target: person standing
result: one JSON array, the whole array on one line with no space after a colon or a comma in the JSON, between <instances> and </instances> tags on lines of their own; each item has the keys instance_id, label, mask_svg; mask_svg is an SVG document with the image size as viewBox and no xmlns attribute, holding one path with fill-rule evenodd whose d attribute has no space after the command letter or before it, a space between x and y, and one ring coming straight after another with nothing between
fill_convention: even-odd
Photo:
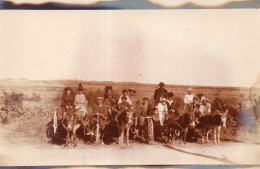
<instances>
[{"instance_id":1,"label":"person standing","mask_svg":"<svg viewBox=\"0 0 260 169\"><path fill-rule=\"evenodd\" d=\"M157 105L163 97L164 98L166 99L168 94L168 91L164 88L165 84L162 82L159 83L159 88L155 90L154 95L155 105Z\"/></svg>"},{"instance_id":2,"label":"person standing","mask_svg":"<svg viewBox=\"0 0 260 169\"><path fill-rule=\"evenodd\" d=\"M192 111L190 110L192 106L193 109L193 102L194 94L192 94L192 88L188 88L188 95L187 93L184 97L184 109L185 113L187 111Z\"/></svg>"}]
</instances>

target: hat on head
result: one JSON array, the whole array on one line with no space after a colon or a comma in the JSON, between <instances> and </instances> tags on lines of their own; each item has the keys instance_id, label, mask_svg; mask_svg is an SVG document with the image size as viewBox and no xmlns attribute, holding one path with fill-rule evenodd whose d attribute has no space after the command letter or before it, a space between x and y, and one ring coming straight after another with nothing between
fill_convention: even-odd
<instances>
[{"instance_id":1,"label":"hat on head","mask_svg":"<svg viewBox=\"0 0 260 169\"><path fill-rule=\"evenodd\" d=\"M80 82L78 89L78 91L83 91L83 87L81 83Z\"/></svg>"},{"instance_id":2,"label":"hat on head","mask_svg":"<svg viewBox=\"0 0 260 169\"><path fill-rule=\"evenodd\" d=\"M201 101L208 101L208 99L206 97L202 96Z\"/></svg>"},{"instance_id":3,"label":"hat on head","mask_svg":"<svg viewBox=\"0 0 260 169\"><path fill-rule=\"evenodd\" d=\"M192 90L192 88L187 88L189 89L187 90L191 92Z\"/></svg>"},{"instance_id":4,"label":"hat on head","mask_svg":"<svg viewBox=\"0 0 260 169\"><path fill-rule=\"evenodd\" d=\"M69 91L68 90L72 91L71 87L67 87L63 90L65 91Z\"/></svg>"},{"instance_id":5,"label":"hat on head","mask_svg":"<svg viewBox=\"0 0 260 169\"><path fill-rule=\"evenodd\" d=\"M97 100L103 100L103 97L97 97Z\"/></svg>"},{"instance_id":6,"label":"hat on head","mask_svg":"<svg viewBox=\"0 0 260 169\"><path fill-rule=\"evenodd\" d=\"M126 89L124 89L123 88L122 93L127 92L129 91Z\"/></svg>"},{"instance_id":7,"label":"hat on head","mask_svg":"<svg viewBox=\"0 0 260 169\"><path fill-rule=\"evenodd\" d=\"M198 98L200 98L204 95L200 93L201 94L197 94Z\"/></svg>"},{"instance_id":8,"label":"hat on head","mask_svg":"<svg viewBox=\"0 0 260 169\"><path fill-rule=\"evenodd\" d=\"M165 86L164 82L160 82L159 85L160 86Z\"/></svg>"},{"instance_id":9,"label":"hat on head","mask_svg":"<svg viewBox=\"0 0 260 169\"><path fill-rule=\"evenodd\" d=\"M131 89L128 89L128 91L133 91L135 94L136 92L137 91L132 88L129 88Z\"/></svg>"},{"instance_id":10,"label":"hat on head","mask_svg":"<svg viewBox=\"0 0 260 169\"><path fill-rule=\"evenodd\" d=\"M175 95L171 92L169 92L167 96L169 97L173 97Z\"/></svg>"},{"instance_id":11,"label":"hat on head","mask_svg":"<svg viewBox=\"0 0 260 169\"><path fill-rule=\"evenodd\" d=\"M145 97L144 96L143 101L148 100L149 102L149 98L148 97Z\"/></svg>"}]
</instances>

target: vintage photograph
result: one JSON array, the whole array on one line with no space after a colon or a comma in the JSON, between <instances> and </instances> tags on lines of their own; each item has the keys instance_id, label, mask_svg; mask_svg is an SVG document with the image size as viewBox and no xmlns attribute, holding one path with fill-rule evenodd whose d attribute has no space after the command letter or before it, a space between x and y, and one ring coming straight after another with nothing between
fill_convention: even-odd
<instances>
[{"instance_id":1,"label":"vintage photograph","mask_svg":"<svg viewBox=\"0 0 260 169\"><path fill-rule=\"evenodd\" d=\"M227 10L223 9L183 10L71 10L63 11L47 10L43 11L23 10L10 10L0 11L0 132L0 166L69 166L92 165L223 165L260 165L260 76L260 12L256 9L245 9Z\"/></svg>"}]
</instances>

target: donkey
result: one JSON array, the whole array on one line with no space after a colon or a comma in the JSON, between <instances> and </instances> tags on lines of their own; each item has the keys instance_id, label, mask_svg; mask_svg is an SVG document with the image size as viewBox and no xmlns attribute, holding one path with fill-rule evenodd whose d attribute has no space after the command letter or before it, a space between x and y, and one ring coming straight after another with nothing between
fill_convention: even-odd
<instances>
[{"instance_id":1,"label":"donkey","mask_svg":"<svg viewBox=\"0 0 260 169\"><path fill-rule=\"evenodd\" d=\"M120 110L119 110L117 115L116 115L114 120L115 120L117 128L118 128L119 136L119 145L122 145L123 143L125 130L126 132L126 137L128 147L129 145L129 134L131 125L134 123L133 120L134 114L133 107L128 105L123 105Z\"/></svg>"},{"instance_id":2,"label":"donkey","mask_svg":"<svg viewBox=\"0 0 260 169\"><path fill-rule=\"evenodd\" d=\"M66 131L66 142L64 146L64 147L69 146L67 145L71 143L75 148L77 146L76 139L76 132L80 125L78 122L78 117L76 116L76 112L81 108L77 109L69 108L66 111L65 115L64 113L64 119L63 117L62 124L63 126Z\"/></svg>"},{"instance_id":3,"label":"donkey","mask_svg":"<svg viewBox=\"0 0 260 169\"><path fill-rule=\"evenodd\" d=\"M201 129L202 133L202 142L204 145L204 140L205 136L206 138L207 143L209 141L208 137L210 130L213 130L214 132L214 142L215 144L220 143L220 132L222 123L221 116L220 114L214 113L216 114L205 115L198 118L198 122L197 127Z\"/></svg>"}]
</instances>

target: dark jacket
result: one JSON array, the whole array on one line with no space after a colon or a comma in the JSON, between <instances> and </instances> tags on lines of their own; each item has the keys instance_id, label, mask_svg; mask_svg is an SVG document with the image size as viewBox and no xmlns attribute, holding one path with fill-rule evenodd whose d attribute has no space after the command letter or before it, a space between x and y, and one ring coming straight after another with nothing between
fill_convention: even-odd
<instances>
[{"instance_id":1,"label":"dark jacket","mask_svg":"<svg viewBox=\"0 0 260 169\"><path fill-rule=\"evenodd\" d=\"M96 113L100 113L104 116L99 118L100 120L100 125L101 129L104 129L108 120L108 116L107 107L103 104L102 103L101 107L97 104L96 103L93 107L93 113L94 113L93 116L93 120L95 124L96 122L96 116L94 114Z\"/></svg>"},{"instance_id":2,"label":"dark jacket","mask_svg":"<svg viewBox=\"0 0 260 169\"><path fill-rule=\"evenodd\" d=\"M154 114L153 108L152 107L150 103L146 104L148 105L142 104L141 107L141 115L145 117L148 116L153 116Z\"/></svg>"},{"instance_id":3,"label":"dark jacket","mask_svg":"<svg viewBox=\"0 0 260 169\"><path fill-rule=\"evenodd\" d=\"M154 94L154 98L157 104L158 102L159 104L160 98L161 97L167 98L168 93L166 89L162 88L163 89L159 88L155 90Z\"/></svg>"}]
</instances>

